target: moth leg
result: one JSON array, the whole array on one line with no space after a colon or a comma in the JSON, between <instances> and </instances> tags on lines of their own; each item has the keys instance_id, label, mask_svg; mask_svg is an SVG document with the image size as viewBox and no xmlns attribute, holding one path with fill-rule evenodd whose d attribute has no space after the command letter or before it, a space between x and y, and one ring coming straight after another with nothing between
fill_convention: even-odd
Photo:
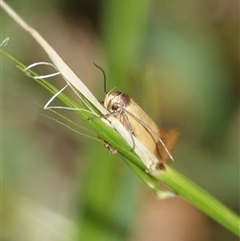
<instances>
[{"instance_id":1,"label":"moth leg","mask_svg":"<svg viewBox=\"0 0 240 241\"><path fill-rule=\"evenodd\" d=\"M99 117L100 118L104 117L106 118L110 116L118 117L117 116L119 115L123 117L123 123L122 123L125 128L130 132L133 145L131 151L133 151L135 147L135 142L133 138L134 132L131 125L129 120L123 109L121 109L121 110L113 112L110 113ZM97 118L96 116L95 118Z\"/></svg>"},{"instance_id":2,"label":"moth leg","mask_svg":"<svg viewBox=\"0 0 240 241\"><path fill-rule=\"evenodd\" d=\"M109 113L105 115L98 116L94 116L90 118L88 118L88 120L92 120L98 118L106 118L106 120L109 116L113 116L117 118L119 115L121 115L119 116L123 118L123 123L122 123L123 125L128 131L131 135L131 137L133 145L131 149L131 151L133 151L135 147L135 142L133 138L134 132L131 125L129 120L126 114L122 108L121 110ZM107 146L104 146L108 149L109 149L109 145L107 142ZM110 151L111 153L111 150Z\"/></svg>"},{"instance_id":3,"label":"moth leg","mask_svg":"<svg viewBox=\"0 0 240 241\"><path fill-rule=\"evenodd\" d=\"M107 150L111 153L109 154L113 154L112 155L117 153L117 150L112 147L109 143L98 136L98 140L99 138L102 142L103 140L103 144L106 149L109 149Z\"/></svg>"},{"instance_id":4,"label":"moth leg","mask_svg":"<svg viewBox=\"0 0 240 241\"><path fill-rule=\"evenodd\" d=\"M119 114L119 112L115 113L117 112L114 112L104 115L97 116L93 116L87 119L90 121L91 120L97 119L106 118L110 116L117 116L115 115ZM112 155L117 153L117 150L112 147L107 141L103 140L103 144L106 149L108 149L108 150Z\"/></svg>"},{"instance_id":5,"label":"moth leg","mask_svg":"<svg viewBox=\"0 0 240 241\"><path fill-rule=\"evenodd\" d=\"M110 153L111 155L112 153L112 155L117 153L117 150L112 147L107 141L104 141L104 148L105 146L106 150L107 148Z\"/></svg>"},{"instance_id":6,"label":"moth leg","mask_svg":"<svg viewBox=\"0 0 240 241\"><path fill-rule=\"evenodd\" d=\"M124 127L128 130L131 135L131 137L133 145L131 150L132 152L135 148L135 142L133 137L134 133L134 132L131 125L129 120L127 116L123 111L122 113L123 119L123 123Z\"/></svg>"}]
</instances>

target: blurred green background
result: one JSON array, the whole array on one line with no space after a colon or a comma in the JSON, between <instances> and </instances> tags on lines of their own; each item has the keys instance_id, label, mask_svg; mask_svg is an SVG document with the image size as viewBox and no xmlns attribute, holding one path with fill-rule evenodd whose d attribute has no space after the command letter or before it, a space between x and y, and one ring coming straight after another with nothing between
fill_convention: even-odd
<instances>
[{"instance_id":1,"label":"blurred green background","mask_svg":"<svg viewBox=\"0 0 240 241\"><path fill-rule=\"evenodd\" d=\"M106 70L108 90L116 86L116 89L127 93L163 128L178 127L181 132L181 138L174 155L175 161L172 166L187 176L233 210L239 214L239 27L238 2L234 0L194 1L106 0L61 0L49 1L12 0L8 2L25 20L39 31L87 86L101 101L104 97L102 75L91 63L95 62ZM2 179L2 231L3 241L22 241L103 240L154 241L239 240L234 235L217 224L179 197L159 202L154 195L123 162L120 155L110 155L101 144L78 135L42 115L50 115L49 111L44 111L42 107L52 96L32 80L22 74L8 58L1 56L1 113L2 127L1 131ZM47 56L35 41L1 10L1 41L10 36L10 41L4 49L27 65L39 61L49 61ZM54 78L53 83L59 86L65 85L60 78ZM39 69L39 74L46 74L50 69ZM73 113L63 112L68 116L74 118Z\"/></svg>"}]
</instances>

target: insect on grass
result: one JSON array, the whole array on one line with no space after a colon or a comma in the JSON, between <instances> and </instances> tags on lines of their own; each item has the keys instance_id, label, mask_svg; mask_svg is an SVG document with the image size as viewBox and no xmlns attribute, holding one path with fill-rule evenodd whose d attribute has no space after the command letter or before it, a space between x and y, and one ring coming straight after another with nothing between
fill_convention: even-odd
<instances>
[{"instance_id":1,"label":"insect on grass","mask_svg":"<svg viewBox=\"0 0 240 241\"><path fill-rule=\"evenodd\" d=\"M130 96L125 93L117 91L111 91L107 92L106 87L106 75L103 69L94 63L94 65L101 70L104 76L104 87L105 97L103 103L104 106L110 113L103 117L107 117L111 115L118 119L128 131L138 139L149 151L155 155L159 162L163 162L168 163L170 159L173 161L172 153L176 145L177 141L179 137L179 133L177 129L164 130L159 128L155 123L143 110ZM134 139L132 137L133 143L132 150L135 146Z\"/></svg>"}]
</instances>

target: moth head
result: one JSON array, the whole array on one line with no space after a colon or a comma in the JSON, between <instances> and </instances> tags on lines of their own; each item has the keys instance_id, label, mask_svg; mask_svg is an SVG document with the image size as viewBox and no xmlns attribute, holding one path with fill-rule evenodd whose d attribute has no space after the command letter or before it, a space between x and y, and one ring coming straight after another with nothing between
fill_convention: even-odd
<instances>
[{"instance_id":1,"label":"moth head","mask_svg":"<svg viewBox=\"0 0 240 241\"><path fill-rule=\"evenodd\" d=\"M118 92L119 91L115 92L110 92L106 94L103 103L104 107L110 112L119 112L121 111L129 105L130 101L130 97L126 94L122 92Z\"/></svg>"},{"instance_id":2,"label":"moth head","mask_svg":"<svg viewBox=\"0 0 240 241\"><path fill-rule=\"evenodd\" d=\"M125 93L116 91L116 92L111 91L107 92L106 83L106 75L103 69L94 63L95 66L102 71L104 78L104 87L105 97L103 103L104 107L111 113L120 112L129 105L130 101L130 97L126 94Z\"/></svg>"}]
</instances>

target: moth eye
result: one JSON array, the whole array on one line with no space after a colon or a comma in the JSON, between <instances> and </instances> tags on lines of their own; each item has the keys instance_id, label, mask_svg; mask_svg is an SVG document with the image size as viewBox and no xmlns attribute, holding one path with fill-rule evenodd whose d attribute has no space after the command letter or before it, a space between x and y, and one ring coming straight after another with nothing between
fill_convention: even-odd
<instances>
[{"instance_id":1,"label":"moth eye","mask_svg":"<svg viewBox=\"0 0 240 241\"><path fill-rule=\"evenodd\" d=\"M120 109L120 104L118 103L113 103L112 107L111 105L111 110L114 111L116 111Z\"/></svg>"}]
</instances>

